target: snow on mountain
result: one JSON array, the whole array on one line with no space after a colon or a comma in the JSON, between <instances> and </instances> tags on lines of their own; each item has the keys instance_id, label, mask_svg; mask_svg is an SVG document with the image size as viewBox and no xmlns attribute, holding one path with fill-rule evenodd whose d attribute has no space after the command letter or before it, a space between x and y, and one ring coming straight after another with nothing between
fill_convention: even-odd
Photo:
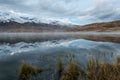
<instances>
[{"instance_id":1,"label":"snow on mountain","mask_svg":"<svg viewBox=\"0 0 120 80\"><path fill-rule=\"evenodd\" d=\"M54 19L50 18L46 19L41 18L37 18L30 15L18 13L12 12L14 11L4 12L0 11L0 22L7 22L14 21L20 23L30 22L39 23L44 23L56 25L69 25L73 24L66 19Z\"/></svg>"},{"instance_id":2,"label":"snow on mountain","mask_svg":"<svg viewBox=\"0 0 120 80\"><path fill-rule=\"evenodd\" d=\"M40 20L36 18L31 17L24 15L22 15L22 16L13 12L0 12L0 20L6 22L14 21L20 23L31 22L35 22L36 23L40 22Z\"/></svg>"}]
</instances>

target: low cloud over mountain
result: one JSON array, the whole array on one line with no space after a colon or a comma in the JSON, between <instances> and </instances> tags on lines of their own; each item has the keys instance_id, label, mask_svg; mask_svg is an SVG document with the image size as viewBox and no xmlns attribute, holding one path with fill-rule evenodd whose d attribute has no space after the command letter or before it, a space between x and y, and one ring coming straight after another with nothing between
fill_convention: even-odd
<instances>
[{"instance_id":1,"label":"low cloud over mountain","mask_svg":"<svg viewBox=\"0 0 120 80\"><path fill-rule=\"evenodd\" d=\"M68 22L79 24L83 24L90 23L107 21L118 20L120 19L120 7L119 5L120 1L116 0L34 0L11 0L0 0L0 11L7 11L15 13L21 15L36 16L40 18L44 18L64 20Z\"/></svg>"}]
</instances>

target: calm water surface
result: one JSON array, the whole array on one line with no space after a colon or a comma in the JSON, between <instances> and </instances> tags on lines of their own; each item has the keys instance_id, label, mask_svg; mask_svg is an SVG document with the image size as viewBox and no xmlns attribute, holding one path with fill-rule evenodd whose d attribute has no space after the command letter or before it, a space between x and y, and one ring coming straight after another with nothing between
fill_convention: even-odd
<instances>
[{"instance_id":1,"label":"calm water surface","mask_svg":"<svg viewBox=\"0 0 120 80\"><path fill-rule=\"evenodd\" d=\"M57 60L58 56L61 56L63 61L67 64L67 62L70 60L65 56L69 56L70 54L74 55L74 58L79 64L84 66L90 58L98 59L101 61L113 62L116 61L116 57L120 55L120 44L111 43L107 42L98 42L81 39L77 39L65 40L61 39L63 40L56 40L40 42L29 43L21 42L13 44L7 43L1 43L0 46L0 80L18 80L18 70L22 62L24 61L30 64L32 64L38 67L43 67L41 68L47 69L51 68L51 71L47 71L40 74L40 78L39 75L36 80L42 79L43 80L48 80L54 77L55 79L56 75L56 70ZM53 74L52 76L49 74Z\"/></svg>"}]
</instances>

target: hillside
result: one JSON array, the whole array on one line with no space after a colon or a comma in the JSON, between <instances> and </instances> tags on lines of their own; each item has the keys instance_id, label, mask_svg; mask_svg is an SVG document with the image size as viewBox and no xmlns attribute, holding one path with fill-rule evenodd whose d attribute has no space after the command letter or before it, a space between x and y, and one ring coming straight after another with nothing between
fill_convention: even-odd
<instances>
[{"instance_id":1,"label":"hillside","mask_svg":"<svg viewBox=\"0 0 120 80\"><path fill-rule=\"evenodd\" d=\"M32 22L20 23L13 21L9 21L11 22L0 22L0 32L41 32L48 31L46 32L55 31L66 31L66 30L71 28L67 25L52 24L50 23L51 24L45 23L36 23ZM70 26L72 26L71 24Z\"/></svg>"},{"instance_id":2,"label":"hillside","mask_svg":"<svg viewBox=\"0 0 120 80\"><path fill-rule=\"evenodd\" d=\"M103 32L107 32L105 31L109 32L114 31L114 32L116 31L120 31L120 20L118 21L107 22L99 23L95 23L82 26L76 25L66 25L54 23L41 23L29 22L21 23L13 21L6 22L2 21L0 21L0 32L49 32L53 31L56 32L54 31L61 32L75 32L88 31Z\"/></svg>"},{"instance_id":3,"label":"hillside","mask_svg":"<svg viewBox=\"0 0 120 80\"><path fill-rule=\"evenodd\" d=\"M106 22L100 23L96 23L85 25L83 26L70 29L67 31L76 31L74 32L79 31L97 31L101 32L110 31L120 31L120 20L118 21Z\"/></svg>"}]
</instances>

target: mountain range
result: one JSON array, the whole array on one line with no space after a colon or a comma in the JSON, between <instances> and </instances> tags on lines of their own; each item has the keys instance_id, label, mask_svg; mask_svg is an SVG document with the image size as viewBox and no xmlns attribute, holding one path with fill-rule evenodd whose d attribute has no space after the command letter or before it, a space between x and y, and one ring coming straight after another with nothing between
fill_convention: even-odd
<instances>
[{"instance_id":1,"label":"mountain range","mask_svg":"<svg viewBox=\"0 0 120 80\"><path fill-rule=\"evenodd\" d=\"M52 19L48 18L46 19L45 17L44 19L42 18L34 17L30 15L18 13L15 13L11 11L12 12L4 12L0 11L0 21L4 22L8 22L12 21L20 23L24 23L28 22L33 23L43 23L52 24L50 23L55 24L65 25L69 25L72 23L67 23L61 20L54 19L50 18Z\"/></svg>"},{"instance_id":2,"label":"mountain range","mask_svg":"<svg viewBox=\"0 0 120 80\"><path fill-rule=\"evenodd\" d=\"M22 14L22 16L18 14L15 14L11 12L0 12L0 32L34 32L49 31L61 31L65 30L69 28L69 29L74 26L74 27L77 26L70 23L66 23L62 21L57 20L45 19L40 19L35 17L27 16L23 16Z\"/></svg>"},{"instance_id":3,"label":"mountain range","mask_svg":"<svg viewBox=\"0 0 120 80\"><path fill-rule=\"evenodd\" d=\"M63 21L55 20L45 19L41 19L34 17L24 15L16 14L12 12L0 12L0 32L47 32L45 31L49 32L56 31L62 32L60 31L64 32L62 31L68 32L72 32L87 31L105 32L108 31L120 31L120 20L108 22L95 23L84 25L80 26L82 25L75 25L70 23L66 23Z\"/></svg>"}]
</instances>

